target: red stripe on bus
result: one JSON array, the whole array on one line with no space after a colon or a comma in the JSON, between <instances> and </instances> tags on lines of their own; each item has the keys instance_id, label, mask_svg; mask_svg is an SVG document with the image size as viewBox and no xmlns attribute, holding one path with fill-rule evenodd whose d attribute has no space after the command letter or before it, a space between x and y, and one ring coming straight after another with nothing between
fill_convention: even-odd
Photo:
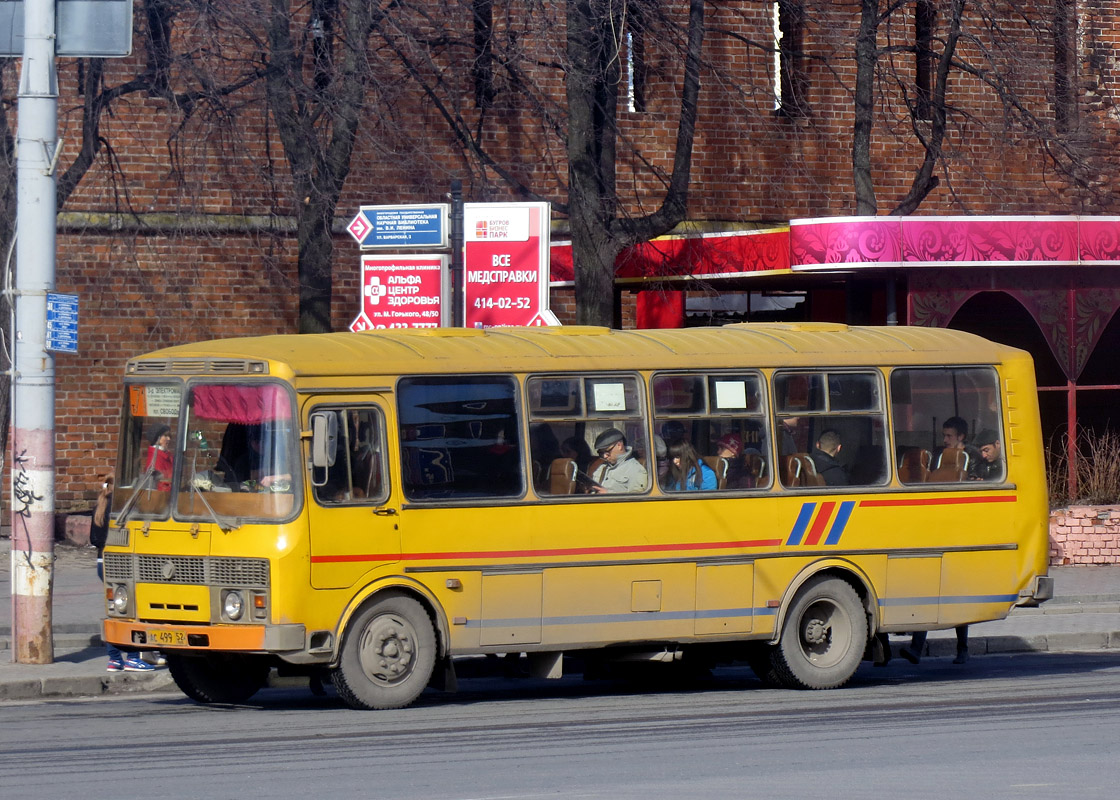
<instances>
[{"instance_id":1,"label":"red stripe on bus","mask_svg":"<svg viewBox=\"0 0 1120 800\"><path fill-rule=\"evenodd\" d=\"M947 497L916 499L896 499L864 500L860 501L860 506L875 507L919 506L940 505L973 504L1016 502L1017 498L1015 495L1005 495L1003 496L985 496Z\"/></svg>"},{"instance_id":2,"label":"red stripe on bus","mask_svg":"<svg viewBox=\"0 0 1120 800\"><path fill-rule=\"evenodd\" d=\"M822 502L820 508L804 542L807 545L813 546L817 545L825 528L831 517L836 504L835 502Z\"/></svg>"},{"instance_id":3,"label":"red stripe on bus","mask_svg":"<svg viewBox=\"0 0 1120 800\"><path fill-rule=\"evenodd\" d=\"M582 548L527 550L387 554L320 555L311 557L312 563L339 563L373 561L416 561L494 558L517 558L559 556L588 555L685 550L707 550L737 548L778 547L781 543L780 539L750 541L656 545L610 546Z\"/></svg>"}]
</instances>

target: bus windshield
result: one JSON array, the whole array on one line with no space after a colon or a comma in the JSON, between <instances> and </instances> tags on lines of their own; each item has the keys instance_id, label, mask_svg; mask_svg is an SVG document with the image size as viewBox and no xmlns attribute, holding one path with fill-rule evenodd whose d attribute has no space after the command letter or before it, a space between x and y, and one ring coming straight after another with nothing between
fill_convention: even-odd
<instances>
[{"instance_id":1,"label":"bus windshield","mask_svg":"<svg viewBox=\"0 0 1120 800\"><path fill-rule=\"evenodd\" d=\"M268 383L246 384L193 383L185 388L180 385L150 384L128 386L129 400L122 428L122 450L119 462L118 491L114 498L115 512L128 507L129 515L165 518L173 506L178 519L211 519L218 515L240 518L275 519L288 516L294 507L293 471L296 444L290 395L280 385Z\"/></svg>"}]
</instances>

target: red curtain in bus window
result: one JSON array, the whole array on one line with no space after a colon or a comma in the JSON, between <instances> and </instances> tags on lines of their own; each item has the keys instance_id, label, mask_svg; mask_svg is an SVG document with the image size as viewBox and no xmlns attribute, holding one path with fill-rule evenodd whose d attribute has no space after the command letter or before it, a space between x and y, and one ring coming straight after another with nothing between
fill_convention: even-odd
<instances>
[{"instance_id":1,"label":"red curtain in bus window","mask_svg":"<svg viewBox=\"0 0 1120 800\"><path fill-rule=\"evenodd\" d=\"M251 424L290 419L290 403L288 397L281 387L274 385L248 386L240 385L203 385L194 387L192 393L192 409L198 418Z\"/></svg>"}]
</instances>

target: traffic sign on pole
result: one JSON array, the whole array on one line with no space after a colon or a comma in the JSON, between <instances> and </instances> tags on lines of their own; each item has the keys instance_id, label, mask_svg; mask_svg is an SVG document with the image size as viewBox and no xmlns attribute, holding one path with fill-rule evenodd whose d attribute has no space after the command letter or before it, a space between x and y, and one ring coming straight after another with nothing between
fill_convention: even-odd
<instances>
[{"instance_id":1,"label":"traffic sign on pole","mask_svg":"<svg viewBox=\"0 0 1120 800\"><path fill-rule=\"evenodd\" d=\"M425 205L375 206L361 206L359 212L346 228L363 249L407 249L416 248L433 249L446 248L448 244L447 231L448 204L430 204Z\"/></svg>"}]
</instances>

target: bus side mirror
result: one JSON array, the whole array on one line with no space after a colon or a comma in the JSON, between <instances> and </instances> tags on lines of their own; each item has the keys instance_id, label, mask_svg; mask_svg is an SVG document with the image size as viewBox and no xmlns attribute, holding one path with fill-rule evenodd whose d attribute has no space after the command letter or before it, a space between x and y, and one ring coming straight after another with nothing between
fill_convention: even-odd
<instances>
[{"instance_id":1,"label":"bus side mirror","mask_svg":"<svg viewBox=\"0 0 1120 800\"><path fill-rule=\"evenodd\" d=\"M328 469L334 465L337 453L338 433L338 415L333 412L314 412L311 417L312 438L311 447L312 484L319 487L326 483Z\"/></svg>"}]
</instances>

